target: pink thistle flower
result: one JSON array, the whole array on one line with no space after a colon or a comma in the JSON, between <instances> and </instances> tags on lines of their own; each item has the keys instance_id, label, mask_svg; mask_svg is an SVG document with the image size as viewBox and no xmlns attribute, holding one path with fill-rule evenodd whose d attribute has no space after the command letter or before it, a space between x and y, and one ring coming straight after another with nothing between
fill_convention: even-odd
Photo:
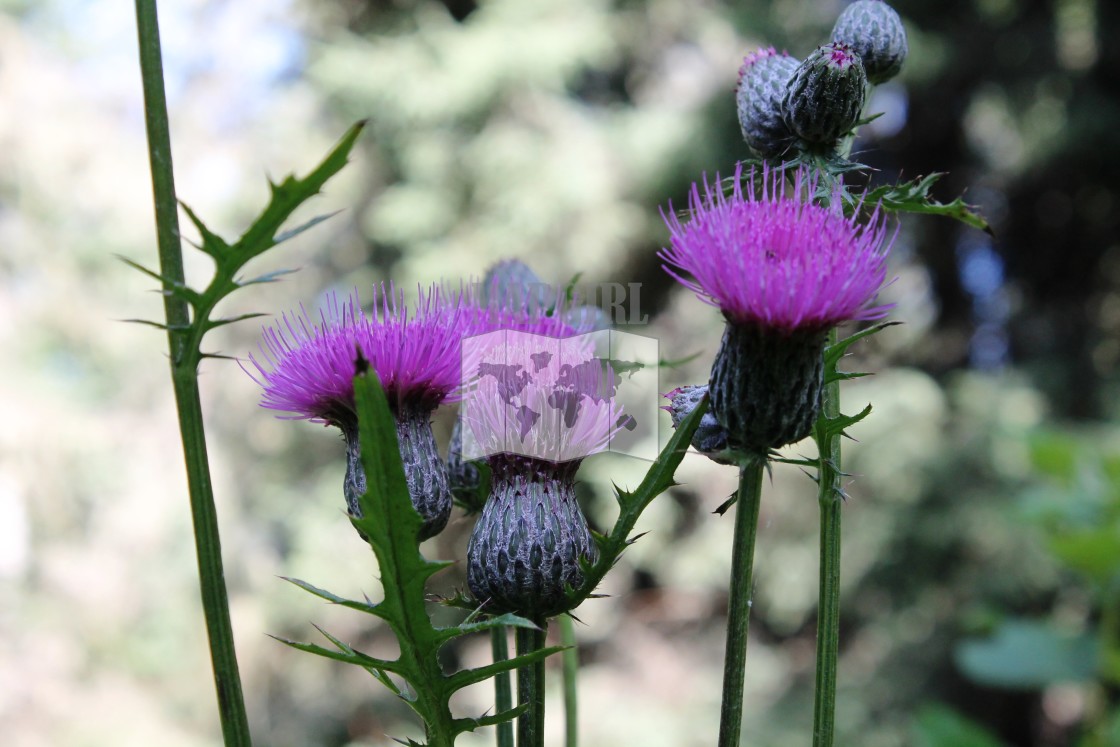
<instances>
[{"instance_id":1,"label":"pink thistle flower","mask_svg":"<svg viewBox=\"0 0 1120 747\"><path fill-rule=\"evenodd\" d=\"M885 279L888 242L884 219L876 207L867 225L843 215L840 191L833 191L829 207L802 200L802 194L816 195L817 181L801 169L794 173L792 192L788 194L782 174L764 169L758 188L752 171L745 187L741 166L736 169L731 195L724 193L718 175L714 183L705 182L703 195L695 184L690 195L690 220L685 224L675 215L664 217L671 233L671 247L660 252L665 270L705 302L718 307L727 321L722 344L713 364L709 385L711 412L727 432L731 448L756 459L770 450L807 437L818 414L823 383L823 353L827 330L847 321L882 318L891 307L872 303Z\"/></svg>"},{"instance_id":2,"label":"pink thistle flower","mask_svg":"<svg viewBox=\"0 0 1120 747\"><path fill-rule=\"evenodd\" d=\"M828 329L846 321L882 318L892 306L869 304L884 283L888 245L884 221L877 208L866 226L843 215L839 193L834 193L828 208L801 200L801 193L814 194L818 183L801 168L795 173L792 194L788 193L781 173L764 168L761 188L756 188L753 170L744 184L741 164L736 168L732 193L724 194L718 174L714 183L694 184L689 198L690 220L684 224L675 214L663 215L671 233L671 248L660 251L664 269L705 302L718 307L731 323L751 323L788 332L800 329Z\"/></svg>"},{"instance_id":3,"label":"pink thistle flower","mask_svg":"<svg viewBox=\"0 0 1120 747\"><path fill-rule=\"evenodd\" d=\"M248 356L258 375L249 374L264 388L263 407L292 414L286 417L338 425L354 417L353 380L358 353L370 362L393 408L418 408L432 410L441 403L457 401L460 380L459 346L464 335L471 334L475 323L460 295L434 285L427 293L419 288L419 301L413 314L404 304L403 294L392 285L376 288L372 314L367 315L361 308L355 291L344 303L336 294L328 295L316 325L303 308L298 316L285 314L277 325L264 328L261 359Z\"/></svg>"},{"instance_id":4,"label":"pink thistle flower","mask_svg":"<svg viewBox=\"0 0 1120 747\"><path fill-rule=\"evenodd\" d=\"M347 444L348 465L343 489L351 515L361 516L359 498L366 490L354 401L353 380L358 356L366 359L379 378L397 421L398 441L413 504L425 522L419 538L426 539L440 532L449 518L452 503L446 467L438 453L430 422L432 412L439 404L456 400L460 394L460 348L463 337L472 333L480 323L469 295L434 286L427 292L420 288L418 302L412 313L393 284L376 288L372 314L362 312L355 292L344 303L331 293L316 325L302 308L299 315L284 315L277 325L264 328L260 359L248 357L257 374L245 370L264 388L263 407L341 428Z\"/></svg>"}]
</instances>

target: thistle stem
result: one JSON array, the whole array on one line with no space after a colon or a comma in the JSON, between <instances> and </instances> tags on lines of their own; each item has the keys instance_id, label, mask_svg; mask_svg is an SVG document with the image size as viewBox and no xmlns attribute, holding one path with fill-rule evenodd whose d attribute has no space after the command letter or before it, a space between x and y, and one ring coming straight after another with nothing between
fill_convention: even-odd
<instances>
[{"instance_id":1,"label":"thistle stem","mask_svg":"<svg viewBox=\"0 0 1120 747\"><path fill-rule=\"evenodd\" d=\"M841 447L839 435L828 435L818 432L815 436L820 457L820 467L818 477L818 496L820 511L820 554L813 739L813 747L832 747L834 739L839 638L839 611L841 556ZM839 380L826 383L822 397L822 418L834 418L840 414ZM834 328L829 334L827 344L831 346L837 343L837 333Z\"/></svg>"},{"instance_id":2,"label":"thistle stem","mask_svg":"<svg viewBox=\"0 0 1120 747\"><path fill-rule=\"evenodd\" d=\"M544 660L542 659L518 669L518 705L527 705L527 709L518 719L517 738L517 747L544 747L544 735L543 737L545 709L544 687L545 673ZM516 628L516 647L518 656L529 654L544 647L547 633L547 619L533 620L538 629Z\"/></svg>"},{"instance_id":3,"label":"thistle stem","mask_svg":"<svg viewBox=\"0 0 1120 747\"><path fill-rule=\"evenodd\" d=\"M164 301L169 340L172 380L178 413L186 466L203 610L208 636L224 743L228 746L249 746L251 742L235 650L223 569L216 512L213 497L197 378L197 357L189 348L186 328L190 321L187 303L177 296L165 292ZM165 290L173 283L182 283L184 276L177 212L156 5L155 0L135 0L138 38L161 273L165 279Z\"/></svg>"},{"instance_id":4,"label":"thistle stem","mask_svg":"<svg viewBox=\"0 0 1120 747\"><path fill-rule=\"evenodd\" d=\"M561 645L565 647L562 653L565 723L565 747L578 747L578 703L577 698L578 684L578 651L573 619L570 615L561 615L558 621L561 641Z\"/></svg>"},{"instance_id":5,"label":"thistle stem","mask_svg":"<svg viewBox=\"0 0 1120 747\"><path fill-rule=\"evenodd\" d=\"M735 510L736 514L732 558L727 635L725 651L723 688L718 747L738 747L741 735L745 668L751 600L753 589L752 581L754 548L758 522L765 458L760 455L741 465Z\"/></svg>"},{"instance_id":6,"label":"thistle stem","mask_svg":"<svg viewBox=\"0 0 1120 747\"><path fill-rule=\"evenodd\" d=\"M498 714L512 709L512 692L511 677L509 672L504 672L494 676L495 692L495 707ZM495 663L507 660L509 656L508 643L508 629L505 625L491 629L491 640L493 659ZM497 747L514 747L514 734L512 721L506 721L497 725L496 738Z\"/></svg>"}]
</instances>

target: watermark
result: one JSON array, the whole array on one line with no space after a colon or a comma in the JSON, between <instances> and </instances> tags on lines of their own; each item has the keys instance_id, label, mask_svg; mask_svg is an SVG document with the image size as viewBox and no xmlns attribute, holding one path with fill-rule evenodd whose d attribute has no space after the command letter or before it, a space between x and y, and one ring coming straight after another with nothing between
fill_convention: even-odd
<instances>
[{"instance_id":1,"label":"watermark","mask_svg":"<svg viewBox=\"0 0 1120 747\"><path fill-rule=\"evenodd\" d=\"M557 462L573 461L604 450L654 460L658 451L658 382L659 342L655 339L616 330L603 330L562 339L506 329L463 340L462 375L464 394L461 409L464 460L472 460L503 453L514 454Z\"/></svg>"},{"instance_id":2,"label":"watermark","mask_svg":"<svg viewBox=\"0 0 1120 747\"><path fill-rule=\"evenodd\" d=\"M597 309L602 327L623 325L632 326L649 324L649 314L642 311L641 301L642 283L607 282L592 284L571 284L561 287L546 283L526 283L522 282L509 287L477 288L480 297L492 301L496 295L504 308L516 308L539 314L548 313L558 307L570 313L585 309Z\"/></svg>"}]
</instances>

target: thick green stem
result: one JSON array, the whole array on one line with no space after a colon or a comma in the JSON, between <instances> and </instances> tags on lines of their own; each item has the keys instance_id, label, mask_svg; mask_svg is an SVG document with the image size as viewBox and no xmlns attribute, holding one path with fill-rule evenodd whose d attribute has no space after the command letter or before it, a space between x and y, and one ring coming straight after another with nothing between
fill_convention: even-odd
<instances>
[{"instance_id":1,"label":"thick green stem","mask_svg":"<svg viewBox=\"0 0 1120 747\"><path fill-rule=\"evenodd\" d=\"M204 616L208 634L224 743L228 746L250 745L251 741L236 657L223 570L216 512L214 505L197 378L197 351L191 352L184 330L189 322L189 310L186 301L165 292L164 301L168 329L172 378L185 457ZM156 6L155 0L135 0L140 60L154 197L160 269L167 283L182 283L184 276L177 212Z\"/></svg>"},{"instance_id":2,"label":"thick green stem","mask_svg":"<svg viewBox=\"0 0 1120 747\"><path fill-rule=\"evenodd\" d=\"M495 692L495 709L498 714L512 709L512 688L510 672L504 672L494 676ZM505 625L491 629L491 639L493 662L506 661L509 657L508 644L508 629ZM514 737L513 724L510 720L497 725L496 739L497 747L514 747Z\"/></svg>"},{"instance_id":3,"label":"thick green stem","mask_svg":"<svg viewBox=\"0 0 1120 747\"><path fill-rule=\"evenodd\" d=\"M518 718L517 747L543 747L544 741L545 691L544 693L545 675L544 659L518 668L518 705L527 705L527 710ZM539 629L516 628L516 646L518 655L525 655L544 647L547 633L547 619L532 620Z\"/></svg>"},{"instance_id":4,"label":"thick green stem","mask_svg":"<svg viewBox=\"0 0 1120 747\"><path fill-rule=\"evenodd\" d=\"M562 654L565 722L565 747L578 747L578 703L577 699L578 685L578 651L573 620L570 615L562 615L559 619L559 625L561 644L565 648Z\"/></svg>"},{"instance_id":5,"label":"thick green stem","mask_svg":"<svg viewBox=\"0 0 1120 747\"><path fill-rule=\"evenodd\" d=\"M725 652L723 688L718 747L739 747L742 723L745 667L751 604L754 548L758 522L765 457L759 456L741 466L737 498L731 575L727 634Z\"/></svg>"},{"instance_id":6,"label":"thick green stem","mask_svg":"<svg viewBox=\"0 0 1120 747\"><path fill-rule=\"evenodd\" d=\"M817 434L817 443L820 459L818 494L820 513L820 555L813 742L814 747L831 747L834 742L837 670L838 666L842 488L841 483L841 447L839 435ZM823 392L822 417L834 418L840 415L839 380L827 383ZM835 328L829 333L828 346L836 344L837 334Z\"/></svg>"}]
</instances>

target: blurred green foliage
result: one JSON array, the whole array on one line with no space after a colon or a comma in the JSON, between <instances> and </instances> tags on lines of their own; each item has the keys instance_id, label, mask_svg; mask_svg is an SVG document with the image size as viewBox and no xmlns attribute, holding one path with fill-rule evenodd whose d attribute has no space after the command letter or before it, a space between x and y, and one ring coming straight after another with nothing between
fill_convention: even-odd
<instances>
[{"instance_id":1,"label":"blurred green foliage","mask_svg":"<svg viewBox=\"0 0 1120 747\"><path fill-rule=\"evenodd\" d=\"M906 220L894 253L896 318L907 322L857 346L849 369L881 372L845 385L845 409L875 406L844 452L852 480L845 512L838 743L874 747L923 744L1105 747L1120 743L1120 719L1114 714L1120 250L1117 245L1120 101L1120 5L1102 0L899 0L913 55L855 150L883 182L947 170L934 196L979 203L995 229L1009 356L1002 372L969 370L978 308L962 282L957 244L972 230L936 217ZM825 37L842 3L793 0L693 3L658 0L245 1L161 6L172 75L172 122L181 195L223 234L240 232L262 196L261 170L304 168L354 119L372 119L359 155L307 216L349 207L265 268L303 266L303 271L220 313L313 307L320 291L389 277L410 284L482 272L495 258L521 257L546 279L638 282L664 357L701 356L664 376L663 388L702 381L720 335L719 317L673 286L654 256L666 237L656 208L682 204L689 184L742 158L732 94L741 56L769 43L801 57ZM0 349L0 406L13 415L0 424L0 662L0 718L15 745L203 745L216 743L174 426L160 341L111 319L158 316L159 299L111 256L154 257L131 28L105 5L49 0L0 15L5 113L0 119ZM358 649L392 656L391 637L305 598L275 576L314 578L353 599L372 587L367 552L341 512L342 444L317 426L276 421L254 406L259 392L235 366L208 360L202 378L239 650L256 740L276 746L386 744L384 733L410 735L407 706L379 694L365 674L290 652L262 634L301 638L313 620ZM606 579L608 597L581 606L583 747L711 745L716 714L730 524L710 513L733 491L734 475L686 458L678 487L651 504L637 530L649 530ZM816 567L816 516L813 485L793 467L778 468L764 498L748 679L747 744L805 744L810 722ZM953 653L977 645L1020 647L1026 620L1062 643L1092 637L1100 657L1090 680L995 686L969 678ZM606 480L634 486L643 468L606 456L583 466L588 515L602 529L615 515ZM251 324L214 331L221 352L242 355L258 344ZM462 558L470 523L458 518L427 554ZM484 663L486 641L445 648L448 666ZM463 578L453 567L435 592L452 594ZM462 693L464 707L487 703L488 690ZM446 436L452 412L440 412L436 426Z\"/></svg>"}]
</instances>

